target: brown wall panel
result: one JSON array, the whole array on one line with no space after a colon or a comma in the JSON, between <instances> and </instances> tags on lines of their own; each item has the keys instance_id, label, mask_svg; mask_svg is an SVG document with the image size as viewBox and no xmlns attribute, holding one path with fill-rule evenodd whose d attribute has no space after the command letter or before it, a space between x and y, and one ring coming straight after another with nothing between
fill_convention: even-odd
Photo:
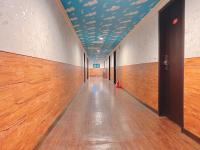
<instances>
[{"instance_id":1,"label":"brown wall panel","mask_svg":"<svg viewBox=\"0 0 200 150\"><path fill-rule=\"evenodd\" d=\"M33 148L39 140L56 118L64 109L69 103L80 87L83 82L83 68L75 66L36 58L13 54L0 51L0 121L0 149L12 150L16 149L19 150L24 149L28 150Z\"/></svg>"},{"instance_id":2,"label":"brown wall panel","mask_svg":"<svg viewBox=\"0 0 200 150\"><path fill-rule=\"evenodd\" d=\"M197 58L193 58L185 59L184 84L184 128L196 135L200 137L200 59L199 57Z\"/></svg>"},{"instance_id":3,"label":"brown wall panel","mask_svg":"<svg viewBox=\"0 0 200 150\"><path fill-rule=\"evenodd\" d=\"M153 108L154 110L158 110L158 63L147 63L143 64L140 64L132 65L117 67L117 80L119 80L122 87L135 97L137 98L147 105Z\"/></svg>"},{"instance_id":4,"label":"brown wall panel","mask_svg":"<svg viewBox=\"0 0 200 150\"><path fill-rule=\"evenodd\" d=\"M103 76L106 80L108 78L107 73L107 69L105 67L103 70Z\"/></svg>"},{"instance_id":5,"label":"brown wall panel","mask_svg":"<svg viewBox=\"0 0 200 150\"><path fill-rule=\"evenodd\" d=\"M114 67L111 67L110 69L111 73L110 71L110 77L111 81L115 82L114 81Z\"/></svg>"},{"instance_id":6,"label":"brown wall panel","mask_svg":"<svg viewBox=\"0 0 200 150\"><path fill-rule=\"evenodd\" d=\"M109 68L106 68L107 79L109 79Z\"/></svg>"},{"instance_id":7,"label":"brown wall panel","mask_svg":"<svg viewBox=\"0 0 200 150\"><path fill-rule=\"evenodd\" d=\"M89 71L90 78L91 77L103 77L103 73L104 69L102 68L91 68Z\"/></svg>"}]
</instances>

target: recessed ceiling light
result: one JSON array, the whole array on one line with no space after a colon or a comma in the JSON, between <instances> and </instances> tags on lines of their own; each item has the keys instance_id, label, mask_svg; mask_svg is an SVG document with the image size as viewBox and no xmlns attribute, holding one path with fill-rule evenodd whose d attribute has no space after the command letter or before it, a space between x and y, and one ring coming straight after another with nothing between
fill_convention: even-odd
<instances>
[{"instance_id":1,"label":"recessed ceiling light","mask_svg":"<svg viewBox=\"0 0 200 150\"><path fill-rule=\"evenodd\" d=\"M99 37L100 41L101 40L105 39L103 37Z\"/></svg>"}]
</instances>

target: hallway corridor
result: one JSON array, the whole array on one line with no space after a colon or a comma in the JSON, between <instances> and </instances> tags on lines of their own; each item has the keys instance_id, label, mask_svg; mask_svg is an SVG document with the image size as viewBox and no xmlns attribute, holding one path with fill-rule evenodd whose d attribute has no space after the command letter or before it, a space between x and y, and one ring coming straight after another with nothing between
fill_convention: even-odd
<instances>
[{"instance_id":1,"label":"hallway corridor","mask_svg":"<svg viewBox=\"0 0 200 150\"><path fill-rule=\"evenodd\" d=\"M50 132L38 148L41 150L194 150L200 149L200 146L184 134L182 134L179 127L164 117L159 119L158 115L151 111L136 100L122 89L116 89L112 83L107 80L100 78L91 78L82 88L63 115Z\"/></svg>"}]
</instances>

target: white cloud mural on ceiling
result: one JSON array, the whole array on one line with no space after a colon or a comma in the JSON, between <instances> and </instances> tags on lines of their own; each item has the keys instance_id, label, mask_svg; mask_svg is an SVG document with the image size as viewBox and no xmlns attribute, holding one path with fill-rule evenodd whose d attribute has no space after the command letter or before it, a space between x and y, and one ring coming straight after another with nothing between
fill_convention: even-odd
<instances>
[{"instance_id":1,"label":"white cloud mural on ceiling","mask_svg":"<svg viewBox=\"0 0 200 150\"><path fill-rule=\"evenodd\" d=\"M158 0L61 0L62 3L80 39L89 56L94 58L102 58L106 56L127 34L152 8L160 1Z\"/></svg>"}]
</instances>

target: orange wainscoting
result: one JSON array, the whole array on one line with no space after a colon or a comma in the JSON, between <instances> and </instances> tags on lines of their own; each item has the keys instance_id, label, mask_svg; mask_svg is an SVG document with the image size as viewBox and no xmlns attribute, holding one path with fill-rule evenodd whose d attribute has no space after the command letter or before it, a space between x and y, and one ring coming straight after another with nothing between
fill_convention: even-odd
<instances>
[{"instance_id":1,"label":"orange wainscoting","mask_svg":"<svg viewBox=\"0 0 200 150\"><path fill-rule=\"evenodd\" d=\"M0 149L5 150L31 150L37 143L57 117L61 114L72 99L83 82L83 68L61 63L35 58L19 55L4 52L0 50Z\"/></svg>"},{"instance_id":2,"label":"orange wainscoting","mask_svg":"<svg viewBox=\"0 0 200 150\"><path fill-rule=\"evenodd\" d=\"M103 77L103 73L104 69L102 68L91 68L90 70L89 68L89 73L90 77Z\"/></svg>"},{"instance_id":3,"label":"orange wainscoting","mask_svg":"<svg viewBox=\"0 0 200 150\"><path fill-rule=\"evenodd\" d=\"M103 76L106 80L108 78L107 73L107 69L105 67L103 70Z\"/></svg>"},{"instance_id":4,"label":"orange wainscoting","mask_svg":"<svg viewBox=\"0 0 200 150\"><path fill-rule=\"evenodd\" d=\"M111 67L110 70L110 77L111 81L114 81L114 67Z\"/></svg>"},{"instance_id":5,"label":"orange wainscoting","mask_svg":"<svg viewBox=\"0 0 200 150\"><path fill-rule=\"evenodd\" d=\"M140 64L132 65L117 67L117 80L119 80L122 87L126 90L132 95L143 102L144 103L152 108L157 111L158 109L158 63L143 63L145 64Z\"/></svg>"},{"instance_id":6,"label":"orange wainscoting","mask_svg":"<svg viewBox=\"0 0 200 150\"><path fill-rule=\"evenodd\" d=\"M109 68L106 68L107 79L109 79Z\"/></svg>"},{"instance_id":7,"label":"orange wainscoting","mask_svg":"<svg viewBox=\"0 0 200 150\"><path fill-rule=\"evenodd\" d=\"M185 59L185 63L184 84L184 128L187 130L200 137L200 58L188 58L190 59Z\"/></svg>"}]
</instances>

